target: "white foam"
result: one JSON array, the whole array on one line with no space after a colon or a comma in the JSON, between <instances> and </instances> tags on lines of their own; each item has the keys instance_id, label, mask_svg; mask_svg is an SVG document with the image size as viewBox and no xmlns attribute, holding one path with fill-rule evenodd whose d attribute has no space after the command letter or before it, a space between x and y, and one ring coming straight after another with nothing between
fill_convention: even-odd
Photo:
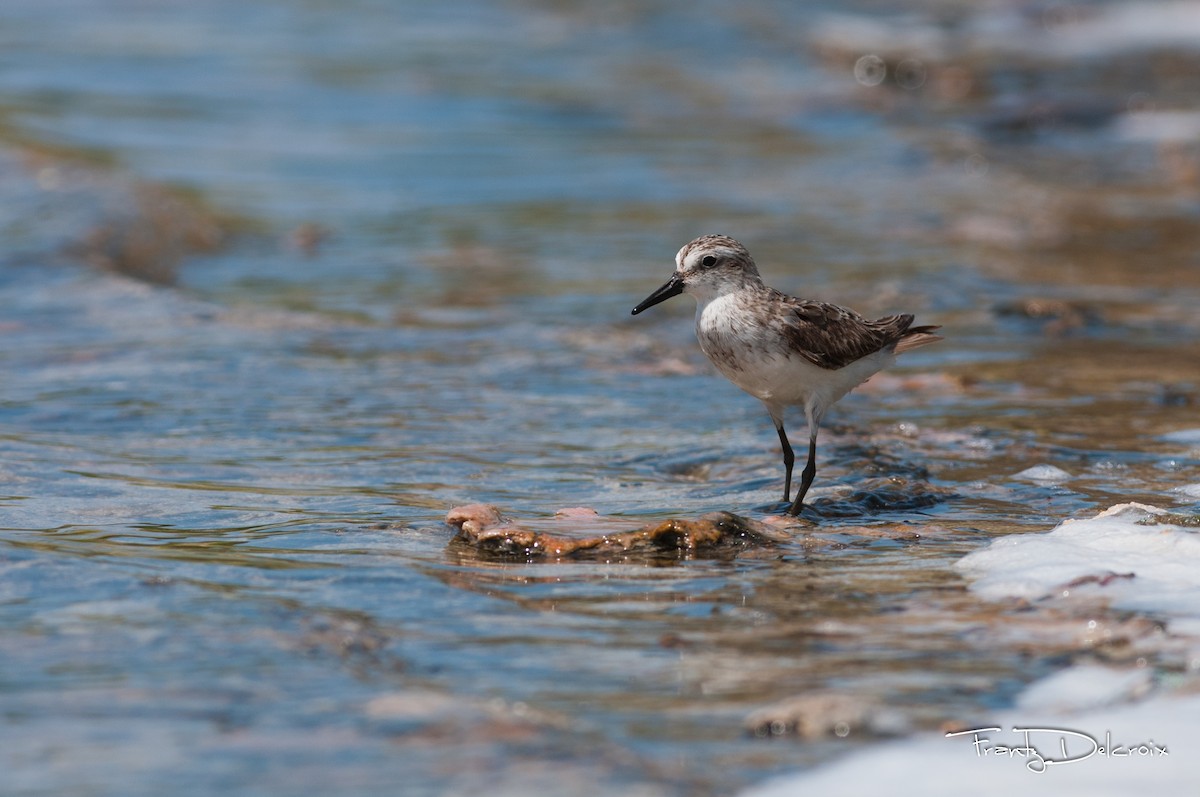
<instances>
[{"instance_id":1,"label":"white foam","mask_svg":"<svg viewBox=\"0 0 1200 797\"><path fill-rule=\"evenodd\" d=\"M1026 479L1034 481L1057 482L1066 480L1071 478L1072 474L1062 469L1052 465L1046 464L1040 464L1031 467L1016 474L1014 474L1014 478Z\"/></svg>"},{"instance_id":2,"label":"white foam","mask_svg":"<svg viewBox=\"0 0 1200 797\"><path fill-rule=\"evenodd\" d=\"M1156 142L1191 142L1200 138L1200 112L1190 111L1143 111L1121 116L1115 123L1115 131L1118 137L1128 140Z\"/></svg>"},{"instance_id":3,"label":"white foam","mask_svg":"<svg viewBox=\"0 0 1200 797\"><path fill-rule=\"evenodd\" d=\"M1090 519L1065 521L1048 533L1011 535L996 540L982 550L969 554L955 566L972 580L971 589L983 597L996 600L1017 597L1034 600L1052 595L1069 596L1074 590L1101 593L1114 607L1155 613L1169 617L1200 617L1200 534L1195 530L1165 523L1153 524L1147 522L1166 510L1140 504L1119 504Z\"/></svg>"},{"instance_id":4,"label":"white foam","mask_svg":"<svg viewBox=\"0 0 1200 797\"><path fill-rule=\"evenodd\" d=\"M1097 665L1079 665L1053 674L1029 686L1016 700L1017 709L1045 710L1060 713L1089 710L1128 701L1146 695L1153 686L1153 671L1147 668L1116 669Z\"/></svg>"},{"instance_id":5,"label":"white foam","mask_svg":"<svg viewBox=\"0 0 1200 797\"><path fill-rule=\"evenodd\" d=\"M999 728L977 734L986 743L977 747L974 734L949 737L938 733L878 746L809 772L775 779L745 792L742 797L802 797L904 793L932 797L998 797L1054 795L1058 797L1121 797L1140 793L1191 794L1200 779L1200 756L1194 755L1200 735L1200 696L1162 697L1141 703L1060 716L1032 707L1006 713L993 720L960 729ZM1086 759L1050 765L1040 772L1034 755L998 754L996 744L1025 747L1026 735L1011 731L1015 728L1046 729L1027 738L1042 760L1062 758L1060 740L1066 738L1068 757L1081 756L1092 748L1089 742L1071 734L1084 734L1114 754L1103 755L1098 750Z\"/></svg>"}]
</instances>

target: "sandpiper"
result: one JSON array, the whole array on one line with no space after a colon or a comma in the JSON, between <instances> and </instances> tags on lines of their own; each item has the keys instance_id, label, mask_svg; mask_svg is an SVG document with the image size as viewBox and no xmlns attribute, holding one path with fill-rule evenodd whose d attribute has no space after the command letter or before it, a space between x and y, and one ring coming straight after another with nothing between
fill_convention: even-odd
<instances>
[{"instance_id":1,"label":"sandpiper","mask_svg":"<svg viewBox=\"0 0 1200 797\"><path fill-rule=\"evenodd\" d=\"M785 466L784 504L790 501L794 455L783 426L786 407L802 406L809 430L808 458L797 495L787 512L797 516L816 472L816 441L823 414L844 395L893 362L897 354L941 340L936 325L913 327L914 315L901 313L871 321L844 307L818 301L795 298L765 285L748 250L737 241L725 235L704 235L683 246L676 256L676 268L671 278L631 311L634 315L683 292L697 298L696 334L702 350L726 378L763 402L778 432Z\"/></svg>"}]
</instances>

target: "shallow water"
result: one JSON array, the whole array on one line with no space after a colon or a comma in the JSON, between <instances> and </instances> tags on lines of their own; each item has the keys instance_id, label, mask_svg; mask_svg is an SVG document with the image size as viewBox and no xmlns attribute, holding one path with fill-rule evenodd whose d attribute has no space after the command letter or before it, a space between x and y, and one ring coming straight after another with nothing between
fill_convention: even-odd
<instances>
[{"instance_id":1,"label":"shallow water","mask_svg":"<svg viewBox=\"0 0 1200 797\"><path fill-rule=\"evenodd\" d=\"M1197 319L1198 151L1192 80L1200 52L1169 34L1181 6L1145 4L1136 29L1102 13L1070 20L944 4L670 4L604 10L574 3L424 4L17 2L0 8L0 192L3 389L0 393L0 757L11 794L373 793L402 784L407 793L725 793L872 743L871 733L762 740L745 725L750 712L800 694L854 694L891 717L888 733L933 726L1008 706L1022 685L1079 659L1139 660L1165 674L1187 669L1124 612L1089 614L1123 629L1115 642L1083 639L1069 611L981 603L952 564L999 534L1039 530L1127 499L1195 512L1200 475ZM628 310L665 279L680 244L712 230L746 241L771 285L881 314L902 309L945 327L946 342L914 353L839 404L823 434L812 521L788 544L730 554L539 562L496 559L456 542L442 518L456 504L491 502L524 523L549 523L556 508L584 505L637 525L724 509L753 516L776 509L782 475L774 434L760 406L713 374L694 343L686 297L632 319ZM914 31L880 51L868 23L894 12ZM894 76L875 86L858 58L876 52Z\"/></svg>"}]
</instances>

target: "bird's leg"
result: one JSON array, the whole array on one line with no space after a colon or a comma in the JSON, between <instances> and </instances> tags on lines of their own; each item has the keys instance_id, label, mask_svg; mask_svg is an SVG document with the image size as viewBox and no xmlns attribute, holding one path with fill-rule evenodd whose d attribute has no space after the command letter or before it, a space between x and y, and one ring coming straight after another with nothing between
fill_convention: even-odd
<instances>
[{"instance_id":1,"label":"bird's leg","mask_svg":"<svg viewBox=\"0 0 1200 797\"><path fill-rule=\"evenodd\" d=\"M785 489L783 501L785 503L790 502L790 495L794 461L794 454L786 435L782 421L776 421L776 427L782 448L785 467Z\"/></svg>"},{"instance_id":2,"label":"bird's leg","mask_svg":"<svg viewBox=\"0 0 1200 797\"><path fill-rule=\"evenodd\" d=\"M796 499L787 513L793 516L798 515L803 505L803 500L815 476L816 470L816 444L818 427L814 424L810 424L810 437L807 463L802 473L801 484Z\"/></svg>"}]
</instances>

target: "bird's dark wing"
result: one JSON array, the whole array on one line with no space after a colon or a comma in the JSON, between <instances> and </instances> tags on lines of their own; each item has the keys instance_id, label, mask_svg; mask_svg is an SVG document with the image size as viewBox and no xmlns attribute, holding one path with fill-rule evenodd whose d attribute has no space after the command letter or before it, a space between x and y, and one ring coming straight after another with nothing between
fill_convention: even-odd
<instances>
[{"instance_id":1,"label":"bird's dark wing","mask_svg":"<svg viewBox=\"0 0 1200 797\"><path fill-rule=\"evenodd\" d=\"M782 319L783 335L793 349L815 365L834 371L875 352L894 347L904 336L914 319L912 314L898 314L871 321L844 307L816 301L799 299L771 290L772 299L784 305L787 310L776 317Z\"/></svg>"}]
</instances>

